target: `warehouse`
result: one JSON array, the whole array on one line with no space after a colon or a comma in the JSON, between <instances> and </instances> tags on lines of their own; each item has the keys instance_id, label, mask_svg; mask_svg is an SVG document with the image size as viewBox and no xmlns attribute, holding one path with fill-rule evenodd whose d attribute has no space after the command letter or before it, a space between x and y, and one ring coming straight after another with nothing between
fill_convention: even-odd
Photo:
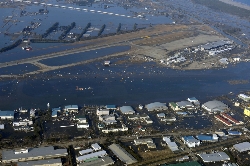
<instances>
[{"instance_id":1,"label":"warehouse","mask_svg":"<svg viewBox=\"0 0 250 166\"><path fill-rule=\"evenodd\" d=\"M213 101L209 101L203 104L202 107L204 109L207 111L212 112L223 112L228 109L228 106L220 101L214 100Z\"/></svg>"},{"instance_id":2,"label":"warehouse","mask_svg":"<svg viewBox=\"0 0 250 166\"><path fill-rule=\"evenodd\" d=\"M175 103L179 106L179 108L183 109L187 108L185 109L195 109L194 105L190 102L188 101L183 101Z\"/></svg>"},{"instance_id":3,"label":"warehouse","mask_svg":"<svg viewBox=\"0 0 250 166\"><path fill-rule=\"evenodd\" d=\"M88 154L82 156L76 157L76 160L79 162L84 162L86 160L94 159L99 157L103 157L107 155L107 154L105 150L101 150L103 151L100 151Z\"/></svg>"},{"instance_id":4,"label":"warehouse","mask_svg":"<svg viewBox=\"0 0 250 166\"><path fill-rule=\"evenodd\" d=\"M79 154L82 155L87 154L93 152L93 149L87 149L79 151Z\"/></svg>"},{"instance_id":5,"label":"warehouse","mask_svg":"<svg viewBox=\"0 0 250 166\"><path fill-rule=\"evenodd\" d=\"M54 149L53 145L48 147L44 147L27 149L17 150L3 150L2 155L2 162L5 163L9 163L13 162L22 161L37 160L45 158L50 159L48 158L65 157L67 154L68 156L67 149Z\"/></svg>"},{"instance_id":6,"label":"warehouse","mask_svg":"<svg viewBox=\"0 0 250 166\"><path fill-rule=\"evenodd\" d=\"M103 149L98 145L100 144L94 143L96 144L92 144L91 146L95 152L96 151Z\"/></svg>"},{"instance_id":7,"label":"warehouse","mask_svg":"<svg viewBox=\"0 0 250 166\"><path fill-rule=\"evenodd\" d=\"M198 156L200 156L203 161L203 162L207 163L208 162L216 162L225 161L229 161L230 159L230 157L224 152L217 152L219 153L204 154L198 154Z\"/></svg>"},{"instance_id":8,"label":"warehouse","mask_svg":"<svg viewBox=\"0 0 250 166\"><path fill-rule=\"evenodd\" d=\"M14 119L14 111L0 111L0 119Z\"/></svg>"},{"instance_id":9,"label":"warehouse","mask_svg":"<svg viewBox=\"0 0 250 166\"><path fill-rule=\"evenodd\" d=\"M197 135L196 138L203 142L213 142L218 141L218 138L216 134L212 135L211 135L199 134L201 135Z\"/></svg>"},{"instance_id":10,"label":"warehouse","mask_svg":"<svg viewBox=\"0 0 250 166\"><path fill-rule=\"evenodd\" d=\"M137 160L130 154L118 144L113 144L109 146L109 149L123 162L127 164L132 164L137 162Z\"/></svg>"},{"instance_id":11,"label":"warehouse","mask_svg":"<svg viewBox=\"0 0 250 166\"><path fill-rule=\"evenodd\" d=\"M49 159L47 160L42 160L34 161L22 162L18 162L17 165L20 166L49 166L47 165L52 166L61 166L62 164L61 159Z\"/></svg>"},{"instance_id":12,"label":"warehouse","mask_svg":"<svg viewBox=\"0 0 250 166\"><path fill-rule=\"evenodd\" d=\"M95 159L95 160L90 161L82 163L77 164L80 166L106 166L113 165L114 163L114 162L111 157L106 156L104 157Z\"/></svg>"},{"instance_id":13,"label":"warehouse","mask_svg":"<svg viewBox=\"0 0 250 166\"><path fill-rule=\"evenodd\" d=\"M178 145L174 142L171 141L169 137L163 137L163 141L165 141L171 151L178 151L179 149L178 150Z\"/></svg>"},{"instance_id":14,"label":"warehouse","mask_svg":"<svg viewBox=\"0 0 250 166\"><path fill-rule=\"evenodd\" d=\"M120 111L124 114L134 114L135 113L134 109L130 106L122 106L121 108L120 106Z\"/></svg>"},{"instance_id":15,"label":"warehouse","mask_svg":"<svg viewBox=\"0 0 250 166\"><path fill-rule=\"evenodd\" d=\"M203 51L204 50L209 50L218 48L226 45L230 45L230 42L221 40L220 41L212 42L213 43L208 43L204 45L201 46L201 50Z\"/></svg>"},{"instance_id":16,"label":"warehouse","mask_svg":"<svg viewBox=\"0 0 250 166\"><path fill-rule=\"evenodd\" d=\"M152 103L145 105L145 109L146 107L148 111L154 111L167 110L168 108L165 103L155 102L153 103Z\"/></svg>"},{"instance_id":17,"label":"warehouse","mask_svg":"<svg viewBox=\"0 0 250 166\"><path fill-rule=\"evenodd\" d=\"M237 144L233 145L234 149L235 149L240 152L245 152L250 150L250 143L248 142L244 142Z\"/></svg>"}]
</instances>

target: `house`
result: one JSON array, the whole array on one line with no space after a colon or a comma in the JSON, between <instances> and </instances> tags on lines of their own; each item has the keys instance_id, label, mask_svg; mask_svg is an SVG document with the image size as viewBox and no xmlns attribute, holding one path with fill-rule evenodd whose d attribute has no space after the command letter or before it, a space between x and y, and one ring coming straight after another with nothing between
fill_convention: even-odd
<instances>
[{"instance_id":1,"label":"house","mask_svg":"<svg viewBox=\"0 0 250 166\"><path fill-rule=\"evenodd\" d=\"M14 119L14 111L0 111L0 119L8 119L9 120Z\"/></svg>"},{"instance_id":2,"label":"house","mask_svg":"<svg viewBox=\"0 0 250 166\"><path fill-rule=\"evenodd\" d=\"M78 105L69 105L65 106L65 109L63 109L67 112L72 113L78 113Z\"/></svg>"},{"instance_id":3,"label":"house","mask_svg":"<svg viewBox=\"0 0 250 166\"><path fill-rule=\"evenodd\" d=\"M134 114L135 113L134 109L130 106L122 106L121 108L120 106L120 111L124 114Z\"/></svg>"},{"instance_id":4,"label":"house","mask_svg":"<svg viewBox=\"0 0 250 166\"><path fill-rule=\"evenodd\" d=\"M146 121L145 122L148 124L152 124L153 123L152 119L148 118L144 120Z\"/></svg>"},{"instance_id":5,"label":"house","mask_svg":"<svg viewBox=\"0 0 250 166\"><path fill-rule=\"evenodd\" d=\"M173 102L170 102L169 105L170 108L175 111L180 111L181 110L177 104Z\"/></svg>"}]
</instances>

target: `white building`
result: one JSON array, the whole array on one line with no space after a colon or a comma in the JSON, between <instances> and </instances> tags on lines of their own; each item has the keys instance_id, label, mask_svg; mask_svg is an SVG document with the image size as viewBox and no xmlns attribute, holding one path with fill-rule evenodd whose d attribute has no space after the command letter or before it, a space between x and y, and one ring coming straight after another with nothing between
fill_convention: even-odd
<instances>
[{"instance_id":1,"label":"white building","mask_svg":"<svg viewBox=\"0 0 250 166\"><path fill-rule=\"evenodd\" d=\"M158 113L157 116L159 118L165 118L166 117L165 113Z\"/></svg>"},{"instance_id":2,"label":"white building","mask_svg":"<svg viewBox=\"0 0 250 166\"><path fill-rule=\"evenodd\" d=\"M120 111L124 114L134 114L135 113L134 109L130 106L122 106L121 108L120 106Z\"/></svg>"},{"instance_id":3,"label":"white building","mask_svg":"<svg viewBox=\"0 0 250 166\"><path fill-rule=\"evenodd\" d=\"M166 105L166 103L165 103L156 102L152 103L145 105L145 108L149 111L156 111L167 110L168 108Z\"/></svg>"},{"instance_id":4,"label":"white building","mask_svg":"<svg viewBox=\"0 0 250 166\"><path fill-rule=\"evenodd\" d=\"M185 108L188 109L194 109L195 108L193 104L191 102L187 101L183 101L175 103L180 107L178 108L185 109Z\"/></svg>"},{"instance_id":5,"label":"white building","mask_svg":"<svg viewBox=\"0 0 250 166\"><path fill-rule=\"evenodd\" d=\"M77 128L89 128L89 124L87 123L77 123Z\"/></svg>"},{"instance_id":6,"label":"white building","mask_svg":"<svg viewBox=\"0 0 250 166\"><path fill-rule=\"evenodd\" d=\"M240 143L233 145L234 149L235 149L240 152L243 152L250 151L250 143L248 142L244 142Z\"/></svg>"},{"instance_id":7,"label":"white building","mask_svg":"<svg viewBox=\"0 0 250 166\"><path fill-rule=\"evenodd\" d=\"M85 161L86 160L94 158L103 157L107 155L107 154L105 150L101 150L103 151L100 151L88 154L82 156L76 157L77 162L80 163Z\"/></svg>"},{"instance_id":8,"label":"white building","mask_svg":"<svg viewBox=\"0 0 250 166\"><path fill-rule=\"evenodd\" d=\"M214 100L213 101L209 101L203 104L202 107L204 109L207 111L212 112L223 112L227 110L228 108L228 106L220 101Z\"/></svg>"},{"instance_id":9,"label":"white building","mask_svg":"<svg viewBox=\"0 0 250 166\"><path fill-rule=\"evenodd\" d=\"M96 115L98 116L105 115L109 115L110 113L109 109L101 108L97 108Z\"/></svg>"},{"instance_id":10,"label":"white building","mask_svg":"<svg viewBox=\"0 0 250 166\"><path fill-rule=\"evenodd\" d=\"M196 139L192 136L186 136L182 137L182 139L184 143L185 144L189 147L195 147L200 145L200 141L197 139Z\"/></svg>"},{"instance_id":11,"label":"white building","mask_svg":"<svg viewBox=\"0 0 250 166\"><path fill-rule=\"evenodd\" d=\"M102 149L99 145L100 144L94 143L96 144L92 144L91 146L94 151L98 151Z\"/></svg>"},{"instance_id":12,"label":"white building","mask_svg":"<svg viewBox=\"0 0 250 166\"><path fill-rule=\"evenodd\" d=\"M250 96L248 96L244 94L239 94L238 97L243 100L247 102L250 101Z\"/></svg>"},{"instance_id":13,"label":"white building","mask_svg":"<svg viewBox=\"0 0 250 166\"><path fill-rule=\"evenodd\" d=\"M117 122L114 115L112 114L110 115L105 115L99 116L99 121L100 121L106 124L107 125L113 124L117 123Z\"/></svg>"},{"instance_id":14,"label":"white building","mask_svg":"<svg viewBox=\"0 0 250 166\"><path fill-rule=\"evenodd\" d=\"M163 137L163 141L165 141L168 146L169 147L171 151L178 151L179 149L177 144L176 143L171 141L170 138L171 137Z\"/></svg>"},{"instance_id":15,"label":"white building","mask_svg":"<svg viewBox=\"0 0 250 166\"><path fill-rule=\"evenodd\" d=\"M200 156L204 163L214 162L229 161L230 159L230 157L224 152L217 152L219 153L204 154L198 154L198 156Z\"/></svg>"},{"instance_id":16,"label":"white building","mask_svg":"<svg viewBox=\"0 0 250 166\"><path fill-rule=\"evenodd\" d=\"M0 130L4 130L4 124L0 124Z\"/></svg>"}]
</instances>

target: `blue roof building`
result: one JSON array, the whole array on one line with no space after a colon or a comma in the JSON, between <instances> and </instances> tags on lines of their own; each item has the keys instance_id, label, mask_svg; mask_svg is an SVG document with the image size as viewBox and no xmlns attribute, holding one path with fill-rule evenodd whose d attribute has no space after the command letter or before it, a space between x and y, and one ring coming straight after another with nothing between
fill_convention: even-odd
<instances>
[{"instance_id":1,"label":"blue roof building","mask_svg":"<svg viewBox=\"0 0 250 166\"><path fill-rule=\"evenodd\" d=\"M14 111L0 111L0 119L14 119Z\"/></svg>"},{"instance_id":2,"label":"blue roof building","mask_svg":"<svg viewBox=\"0 0 250 166\"><path fill-rule=\"evenodd\" d=\"M238 131L236 131L228 130L227 133L228 131L228 135L242 135L242 133Z\"/></svg>"},{"instance_id":3,"label":"blue roof building","mask_svg":"<svg viewBox=\"0 0 250 166\"><path fill-rule=\"evenodd\" d=\"M195 137L201 141L205 142L209 142L218 141L212 137L214 136L212 135L207 135L202 134L198 135Z\"/></svg>"},{"instance_id":4,"label":"blue roof building","mask_svg":"<svg viewBox=\"0 0 250 166\"><path fill-rule=\"evenodd\" d=\"M116 105L106 105L106 109L111 109L115 110L116 109Z\"/></svg>"}]
</instances>

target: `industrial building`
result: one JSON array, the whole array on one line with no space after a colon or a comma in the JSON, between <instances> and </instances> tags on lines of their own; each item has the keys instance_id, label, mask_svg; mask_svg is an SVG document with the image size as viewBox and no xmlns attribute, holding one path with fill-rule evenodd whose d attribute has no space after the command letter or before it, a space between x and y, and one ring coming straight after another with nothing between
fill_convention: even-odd
<instances>
[{"instance_id":1,"label":"industrial building","mask_svg":"<svg viewBox=\"0 0 250 166\"><path fill-rule=\"evenodd\" d=\"M173 143L170 139L170 137L163 137L163 141L165 141L168 146L170 150L174 152L174 151L178 151L179 150L178 146L174 141Z\"/></svg>"},{"instance_id":2,"label":"industrial building","mask_svg":"<svg viewBox=\"0 0 250 166\"><path fill-rule=\"evenodd\" d=\"M250 101L250 96L248 96L244 94L239 94L238 97L243 100L247 102Z\"/></svg>"},{"instance_id":3,"label":"industrial building","mask_svg":"<svg viewBox=\"0 0 250 166\"><path fill-rule=\"evenodd\" d=\"M104 157L95 159L87 162L77 164L79 165L77 166L106 166L113 165L114 163L114 162L111 157L106 156Z\"/></svg>"},{"instance_id":4,"label":"industrial building","mask_svg":"<svg viewBox=\"0 0 250 166\"><path fill-rule=\"evenodd\" d=\"M156 102L152 103L145 105L145 108L149 111L154 111L167 110L168 108L166 105L166 103L165 103Z\"/></svg>"},{"instance_id":5,"label":"industrial building","mask_svg":"<svg viewBox=\"0 0 250 166\"><path fill-rule=\"evenodd\" d=\"M181 109L176 103L172 102L170 102L169 105L169 107L175 111L180 111Z\"/></svg>"},{"instance_id":6,"label":"industrial building","mask_svg":"<svg viewBox=\"0 0 250 166\"><path fill-rule=\"evenodd\" d=\"M88 160L93 160L98 158L99 157L103 157L107 155L106 151L104 150L100 151L99 151L92 153L81 156L76 157L77 162L81 162L80 163L85 161Z\"/></svg>"},{"instance_id":7,"label":"industrial building","mask_svg":"<svg viewBox=\"0 0 250 166\"><path fill-rule=\"evenodd\" d=\"M228 131L228 135L236 136L241 135L242 135L242 133L238 131L228 130L227 133Z\"/></svg>"},{"instance_id":8,"label":"industrial building","mask_svg":"<svg viewBox=\"0 0 250 166\"><path fill-rule=\"evenodd\" d=\"M248 142L244 142L237 144L233 145L233 148L237 150L239 152L243 152L250 151L250 143Z\"/></svg>"},{"instance_id":9,"label":"industrial building","mask_svg":"<svg viewBox=\"0 0 250 166\"><path fill-rule=\"evenodd\" d=\"M219 153L204 154L198 154L198 156L200 156L204 163L213 162L228 161L230 160L230 157L224 152L217 152Z\"/></svg>"},{"instance_id":10,"label":"industrial building","mask_svg":"<svg viewBox=\"0 0 250 166\"><path fill-rule=\"evenodd\" d=\"M8 120L14 119L14 111L0 111L0 119L10 119Z\"/></svg>"},{"instance_id":11,"label":"industrial building","mask_svg":"<svg viewBox=\"0 0 250 166\"><path fill-rule=\"evenodd\" d=\"M78 105L69 105L65 106L65 109L63 109L67 112L72 113L78 113Z\"/></svg>"},{"instance_id":12,"label":"industrial building","mask_svg":"<svg viewBox=\"0 0 250 166\"><path fill-rule=\"evenodd\" d=\"M17 163L17 166L62 166L62 162L60 158L56 159L54 159L42 160L34 161L20 162Z\"/></svg>"},{"instance_id":13,"label":"industrial building","mask_svg":"<svg viewBox=\"0 0 250 166\"><path fill-rule=\"evenodd\" d=\"M132 164L137 162L137 160L130 154L118 144L113 144L109 146L109 149L123 162L127 164Z\"/></svg>"},{"instance_id":14,"label":"industrial building","mask_svg":"<svg viewBox=\"0 0 250 166\"><path fill-rule=\"evenodd\" d=\"M96 144L92 144L91 147L92 147L94 151L98 151L102 149L99 145L100 144L94 143Z\"/></svg>"},{"instance_id":15,"label":"industrial building","mask_svg":"<svg viewBox=\"0 0 250 166\"><path fill-rule=\"evenodd\" d=\"M183 137L182 138L182 139L184 143L185 144L189 147L195 147L200 145L200 140L197 139L192 136L185 136Z\"/></svg>"},{"instance_id":16,"label":"industrial building","mask_svg":"<svg viewBox=\"0 0 250 166\"><path fill-rule=\"evenodd\" d=\"M250 107L245 107L244 112L245 117L246 116L250 116Z\"/></svg>"},{"instance_id":17,"label":"industrial building","mask_svg":"<svg viewBox=\"0 0 250 166\"><path fill-rule=\"evenodd\" d=\"M110 113L109 109L100 107L98 109L97 107L96 115L98 116L105 115L109 115Z\"/></svg>"},{"instance_id":18,"label":"industrial building","mask_svg":"<svg viewBox=\"0 0 250 166\"><path fill-rule=\"evenodd\" d=\"M225 113L221 113L220 115L224 118L226 119L235 125L238 125L243 124L229 115Z\"/></svg>"},{"instance_id":19,"label":"industrial building","mask_svg":"<svg viewBox=\"0 0 250 166\"><path fill-rule=\"evenodd\" d=\"M10 163L14 162L23 161L40 160L46 158L46 159L53 158L65 157L67 154L68 156L67 149L54 149L53 145L48 147L32 148L28 149L14 150L3 150L2 155L2 162L5 163Z\"/></svg>"},{"instance_id":20,"label":"industrial building","mask_svg":"<svg viewBox=\"0 0 250 166\"><path fill-rule=\"evenodd\" d=\"M130 106L122 106L121 108L120 106L120 111L124 114L134 114L135 113L134 109Z\"/></svg>"},{"instance_id":21,"label":"industrial building","mask_svg":"<svg viewBox=\"0 0 250 166\"><path fill-rule=\"evenodd\" d=\"M52 111L52 117L57 117L58 116L58 112L62 111L61 110L60 108L53 108Z\"/></svg>"},{"instance_id":22,"label":"industrial building","mask_svg":"<svg viewBox=\"0 0 250 166\"><path fill-rule=\"evenodd\" d=\"M188 101L182 101L175 103L180 107L178 108L185 109L189 109L187 110L191 109L195 109L194 105L190 102Z\"/></svg>"},{"instance_id":23,"label":"industrial building","mask_svg":"<svg viewBox=\"0 0 250 166\"><path fill-rule=\"evenodd\" d=\"M118 109L116 107L116 105L106 105L106 109L114 110Z\"/></svg>"},{"instance_id":24,"label":"industrial building","mask_svg":"<svg viewBox=\"0 0 250 166\"><path fill-rule=\"evenodd\" d=\"M232 43L228 41L219 40L221 41L211 42L213 43L208 43L204 45L201 46L201 50L204 51L206 51L219 48L226 45L230 45Z\"/></svg>"},{"instance_id":25,"label":"industrial building","mask_svg":"<svg viewBox=\"0 0 250 166\"><path fill-rule=\"evenodd\" d=\"M228 106L220 101L214 100L213 101L209 101L203 104L202 107L204 109L207 111L212 112L223 112L228 109Z\"/></svg>"},{"instance_id":26,"label":"industrial building","mask_svg":"<svg viewBox=\"0 0 250 166\"><path fill-rule=\"evenodd\" d=\"M214 115L215 119L221 122L225 125L228 126L232 126L232 122L231 124L227 119L224 118L220 115L215 115L215 117Z\"/></svg>"},{"instance_id":27,"label":"industrial building","mask_svg":"<svg viewBox=\"0 0 250 166\"><path fill-rule=\"evenodd\" d=\"M203 134L199 134L201 135L197 135L196 138L201 141L204 142L213 142L218 141L218 138L216 134L207 135Z\"/></svg>"},{"instance_id":28,"label":"industrial building","mask_svg":"<svg viewBox=\"0 0 250 166\"><path fill-rule=\"evenodd\" d=\"M153 143L153 140L150 138L145 138L143 139L135 139L134 141L135 145L139 145L144 144Z\"/></svg>"},{"instance_id":29,"label":"industrial building","mask_svg":"<svg viewBox=\"0 0 250 166\"><path fill-rule=\"evenodd\" d=\"M82 155L87 154L93 152L93 149L85 149L78 152L80 153L78 154Z\"/></svg>"}]
</instances>

